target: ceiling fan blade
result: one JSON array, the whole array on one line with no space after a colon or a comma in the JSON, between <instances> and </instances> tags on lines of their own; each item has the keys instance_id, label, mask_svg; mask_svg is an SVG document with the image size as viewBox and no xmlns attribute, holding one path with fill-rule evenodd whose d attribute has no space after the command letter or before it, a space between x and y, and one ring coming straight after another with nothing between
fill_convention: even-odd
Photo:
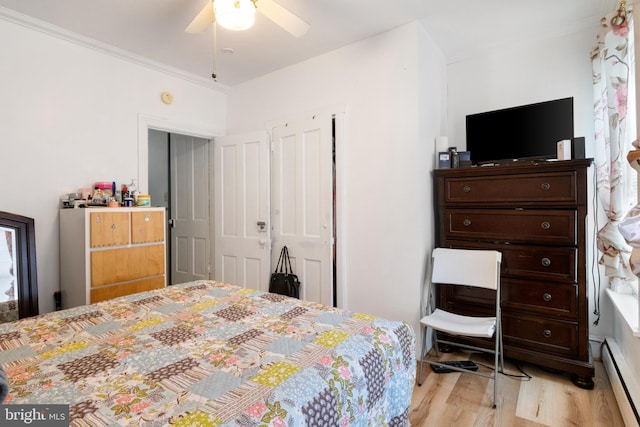
<instances>
[{"instance_id":1,"label":"ceiling fan blade","mask_svg":"<svg viewBox=\"0 0 640 427\"><path fill-rule=\"evenodd\" d=\"M188 26L185 31L189 33L198 33L202 32L211 24L215 21L214 11L212 5L212 1L208 1L201 11L196 16Z\"/></svg>"},{"instance_id":2,"label":"ceiling fan blade","mask_svg":"<svg viewBox=\"0 0 640 427\"><path fill-rule=\"evenodd\" d=\"M280 5L272 0L256 0L256 6L257 10L278 25L291 34L296 37L301 37L309 30L310 26L309 24Z\"/></svg>"}]
</instances>

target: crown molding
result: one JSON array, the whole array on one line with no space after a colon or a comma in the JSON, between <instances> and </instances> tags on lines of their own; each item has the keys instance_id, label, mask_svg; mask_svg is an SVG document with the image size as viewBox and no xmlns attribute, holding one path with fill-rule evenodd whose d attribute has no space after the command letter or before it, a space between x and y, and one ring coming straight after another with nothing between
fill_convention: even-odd
<instances>
[{"instance_id":1,"label":"crown molding","mask_svg":"<svg viewBox=\"0 0 640 427\"><path fill-rule=\"evenodd\" d=\"M216 90L224 94L228 94L229 87L220 83L202 77L167 65L124 50L88 37L73 32L27 15L22 14L7 8L0 6L0 19L78 45L143 67L203 86L207 88Z\"/></svg>"}]
</instances>

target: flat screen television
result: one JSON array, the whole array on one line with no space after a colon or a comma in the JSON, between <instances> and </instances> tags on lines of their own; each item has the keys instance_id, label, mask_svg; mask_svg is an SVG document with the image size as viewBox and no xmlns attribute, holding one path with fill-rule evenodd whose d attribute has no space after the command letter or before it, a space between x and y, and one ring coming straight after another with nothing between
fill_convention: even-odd
<instances>
[{"instance_id":1,"label":"flat screen television","mask_svg":"<svg viewBox=\"0 0 640 427\"><path fill-rule=\"evenodd\" d=\"M466 148L470 153L472 164L479 164L508 160L539 159L557 158L557 141L574 138L573 97L554 100L470 115L466 115Z\"/></svg>"}]
</instances>

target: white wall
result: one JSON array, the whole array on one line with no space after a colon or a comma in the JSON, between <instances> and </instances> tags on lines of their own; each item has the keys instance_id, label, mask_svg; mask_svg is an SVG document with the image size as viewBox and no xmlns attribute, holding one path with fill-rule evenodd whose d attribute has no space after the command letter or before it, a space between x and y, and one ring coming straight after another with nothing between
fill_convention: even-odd
<instances>
[{"instance_id":1,"label":"white wall","mask_svg":"<svg viewBox=\"0 0 640 427\"><path fill-rule=\"evenodd\" d=\"M409 322L418 332L419 300L426 258L433 244L432 189L430 173L433 163L434 138L443 132L446 121L444 116L446 77L442 53L433 43L419 23L413 23L384 34L356 43L232 88L229 94L229 116L228 129L230 134L263 129L267 122L295 116L333 105L346 105L345 142L337 154L343 156L342 180L343 202L342 234L337 237L344 250L344 258L339 260L344 271L343 294L346 308Z\"/></svg>"},{"instance_id":2,"label":"white wall","mask_svg":"<svg viewBox=\"0 0 640 427\"><path fill-rule=\"evenodd\" d=\"M465 146L465 116L469 114L566 97L574 96L574 116L575 136L585 136L587 156L594 157L593 94L590 52L594 44L598 28L594 26L592 30L520 46L506 46L499 50L490 51L478 57L448 65L448 131L452 145ZM604 291L606 279L600 280L603 285L600 299L602 316L598 326L592 325L596 317L593 313L597 293L593 292L592 258L599 257L592 243L587 246L589 259L587 266L588 286L590 293L590 335L597 341L612 332L612 306ZM593 215L590 214L588 230L593 231ZM599 355L599 345L592 343L594 354ZM591 187L589 201L593 195L593 184ZM597 268L593 273L598 277Z\"/></svg>"},{"instance_id":3,"label":"white wall","mask_svg":"<svg viewBox=\"0 0 640 427\"><path fill-rule=\"evenodd\" d=\"M526 45L506 46L499 50L487 51L484 55L448 65L449 86L448 91L449 141L465 147L465 117L469 114L561 98L574 96L574 116L575 136L586 136L588 148L592 148L594 131L593 124L593 93L591 75L590 52L595 42L596 26L592 32L585 32L548 40L543 40Z\"/></svg>"},{"instance_id":4,"label":"white wall","mask_svg":"<svg viewBox=\"0 0 640 427\"><path fill-rule=\"evenodd\" d=\"M0 78L3 100L0 104L0 164L0 178L3 183L0 193L0 210L35 218L40 313L54 310L53 292L59 289L59 250L58 213L60 196L99 181L129 182L138 176L138 114L179 122L199 124L203 127L219 127L223 132L226 125L226 93L212 86L126 60L11 22L0 19L0 40L4 41L0 49ZM171 91L176 99L172 105L164 105L159 98L162 91Z\"/></svg>"}]
</instances>

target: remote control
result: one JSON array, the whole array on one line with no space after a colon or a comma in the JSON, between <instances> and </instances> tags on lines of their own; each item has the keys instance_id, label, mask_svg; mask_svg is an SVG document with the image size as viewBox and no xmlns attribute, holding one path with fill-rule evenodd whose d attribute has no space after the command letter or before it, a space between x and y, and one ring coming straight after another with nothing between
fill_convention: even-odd
<instances>
[{"instance_id":1,"label":"remote control","mask_svg":"<svg viewBox=\"0 0 640 427\"><path fill-rule=\"evenodd\" d=\"M474 371L477 371L478 367L473 361L467 360L463 360L459 361L450 361L438 362L447 365L461 368ZM446 367L436 365L432 363L431 366L432 370L437 373L459 372L453 370Z\"/></svg>"}]
</instances>

